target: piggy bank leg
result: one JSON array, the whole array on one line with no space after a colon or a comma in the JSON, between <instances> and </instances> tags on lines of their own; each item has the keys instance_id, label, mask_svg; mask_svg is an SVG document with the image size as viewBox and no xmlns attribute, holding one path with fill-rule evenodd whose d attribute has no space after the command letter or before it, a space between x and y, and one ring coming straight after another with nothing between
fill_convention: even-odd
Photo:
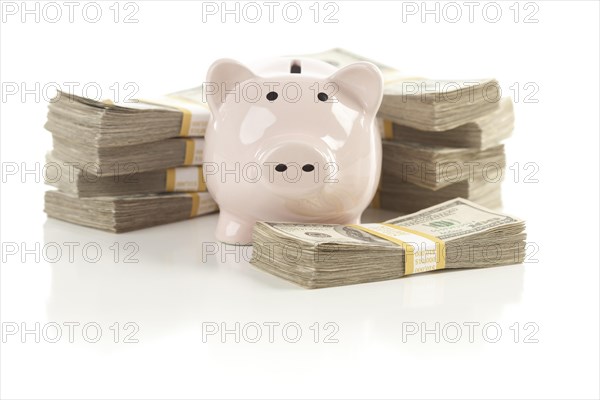
<instances>
[{"instance_id":1,"label":"piggy bank leg","mask_svg":"<svg viewBox=\"0 0 600 400\"><path fill-rule=\"evenodd\" d=\"M217 227L215 235L218 240L225 243L242 245L251 244L252 240L252 232L254 223L244 219L240 218L233 214L221 209L219 215Z\"/></svg>"},{"instance_id":2,"label":"piggy bank leg","mask_svg":"<svg viewBox=\"0 0 600 400\"><path fill-rule=\"evenodd\" d=\"M361 222L361 215L360 215L353 217L349 218L347 222L343 223L347 225L360 224Z\"/></svg>"}]
</instances>

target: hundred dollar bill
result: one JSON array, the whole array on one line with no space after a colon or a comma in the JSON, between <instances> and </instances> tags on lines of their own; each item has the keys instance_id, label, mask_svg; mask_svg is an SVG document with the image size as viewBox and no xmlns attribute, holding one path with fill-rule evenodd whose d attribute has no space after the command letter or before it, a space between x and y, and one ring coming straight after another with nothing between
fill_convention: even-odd
<instances>
[{"instance_id":1,"label":"hundred dollar bill","mask_svg":"<svg viewBox=\"0 0 600 400\"><path fill-rule=\"evenodd\" d=\"M498 212L490 210L464 199L457 198L409 215L393 219L380 224L335 225L264 222L256 223L253 235L253 254L251 263L260 269L308 288L319 288L393 279L416 273L445 269L488 267L521 263L524 259L525 239L525 222L517 218Z\"/></svg>"}]
</instances>

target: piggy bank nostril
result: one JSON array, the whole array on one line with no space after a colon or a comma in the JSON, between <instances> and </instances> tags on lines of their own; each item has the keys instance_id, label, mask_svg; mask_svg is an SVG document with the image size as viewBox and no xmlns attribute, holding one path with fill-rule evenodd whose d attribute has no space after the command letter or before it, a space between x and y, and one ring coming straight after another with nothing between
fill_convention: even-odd
<instances>
[{"instance_id":1,"label":"piggy bank nostril","mask_svg":"<svg viewBox=\"0 0 600 400\"><path fill-rule=\"evenodd\" d=\"M287 170L287 166L284 164L278 164L275 168L275 170L279 172L283 172Z\"/></svg>"},{"instance_id":2,"label":"piggy bank nostril","mask_svg":"<svg viewBox=\"0 0 600 400\"><path fill-rule=\"evenodd\" d=\"M302 170L306 172L310 172L314 170L314 165L310 164L305 164L302 168Z\"/></svg>"}]
</instances>

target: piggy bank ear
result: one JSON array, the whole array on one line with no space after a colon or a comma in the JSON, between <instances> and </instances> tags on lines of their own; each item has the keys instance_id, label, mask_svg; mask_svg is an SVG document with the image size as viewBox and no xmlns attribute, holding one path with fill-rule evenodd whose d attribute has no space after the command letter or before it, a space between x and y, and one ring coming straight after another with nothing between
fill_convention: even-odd
<instances>
[{"instance_id":1,"label":"piggy bank ear","mask_svg":"<svg viewBox=\"0 0 600 400\"><path fill-rule=\"evenodd\" d=\"M242 64L232 59L219 59L212 64L208 71L205 86L205 93L208 104L213 113L217 113L224 102L226 95L225 91L241 90L240 87L243 82L256 76L252 71Z\"/></svg>"},{"instance_id":2,"label":"piggy bank ear","mask_svg":"<svg viewBox=\"0 0 600 400\"><path fill-rule=\"evenodd\" d=\"M378 110L382 100L383 92L383 79L380 70L373 64L369 62L357 62L348 65L342 68L329 77L328 81L337 84L336 90L350 94L357 101L364 107L365 111L369 114L375 115Z\"/></svg>"}]
</instances>

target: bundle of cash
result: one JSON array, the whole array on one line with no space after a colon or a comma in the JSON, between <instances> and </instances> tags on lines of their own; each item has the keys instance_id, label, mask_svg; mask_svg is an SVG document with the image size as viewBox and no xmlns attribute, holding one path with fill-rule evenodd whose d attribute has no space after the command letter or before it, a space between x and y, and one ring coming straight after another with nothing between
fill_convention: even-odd
<instances>
[{"instance_id":1,"label":"bundle of cash","mask_svg":"<svg viewBox=\"0 0 600 400\"><path fill-rule=\"evenodd\" d=\"M256 224L253 235L253 249L252 264L265 271L307 288L321 288L393 279L416 273L445 269L489 267L523 263L526 237L524 221L504 214L493 211L461 198L457 198L406 216L393 219L380 224L336 225L261 222Z\"/></svg>"},{"instance_id":2,"label":"bundle of cash","mask_svg":"<svg viewBox=\"0 0 600 400\"><path fill-rule=\"evenodd\" d=\"M498 82L494 79L448 80L438 80L409 76L396 69L383 64L355 54L343 49L337 48L320 53L305 55L307 57L318 59L339 67L358 61L368 61L378 66L382 72L384 80L384 96L379 112L380 117L398 124L424 131L446 131L468 123L498 109L501 95Z\"/></svg>"},{"instance_id":3,"label":"bundle of cash","mask_svg":"<svg viewBox=\"0 0 600 400\"><path fill-rule=\"evenodd\" d=\"M94 170L98 176L109 170L118 174L128 174L133 168L137 172L149 171L174 167L192 165L199 165L203 162L204 138L176 138L141 144L115 147L101 147L87 146L66 141L53 136L53 154L56 159L75 163L88 169L91 174Z\"/></svg>"},{"instance_id":4,"label":"bundle of cash","mask_svg":"<svg viewBox=\"0 0 600 400\"><path fill-rule=\"evenodd\" d=\"M44 179L46 183L55 187L62 192L79 197L112 196L117 196L167 192L206 192L206 185L204 180L202 166L181 167L141 172L132 169L127 173L122 172L127 169L122 169L120 174L114 174L109 171L99 175L96 167L86 168L77 168L75 163L63 162L49 153L46 158L46 166Z\"/></svg>"},{"instance_id":5,"label":"bundle of cash","mask_svg":"<svg viewBox=\"0 0 600 400\"><path fill-rule=\"evenodd\" d=\"M115 104L110 101L99 101L59 91L56 97L50 102L48 116L45 128L58 138L66 142L93 147L113 147L155 142L166 139L181 136L199 137L204 135L210 114L203 100L202 89L198 87L149 100L132 99Z\"/></svg>"},{"instance_id":6,"label":"bundle of cash","mask_svg":"<svg viewBox=\"0 0 600 400\"><path fill-rule=\"evenodd\" d=\"M191 193L172 193L125 196L105 196L82 198L59 191L52 190L45 193L45 211L50 217L81 225L117 233L130 231L183 220L210 213L218 209L217 205L207 192Z\"/></svg>"},{"instance_id":7,"label":"bundle of cash","mask_svg":"<svg viewBox=\"0 0 600 400\"><path fill-rule=\"evenodd\" d=\"M391 141L386 141L383 146L383 154L382 169L385 175L396 177L400 182L409 182L419 186L433 190L437 190L454 183L469 179L483 179L489 181L501 179L503 170L505 166L505 159L504 146L500 144L486 149L432 147L408 143L403 143Z\"/></svg>"},{"instance_id":8,"label":"bundle of cash","mask_svg":"<svg viewBox=\"0 0 600 400\"><path fill-rule=\"evenodd\" d=\"M495 145L511 136L514 126L514 116L512 100L508 97L502 99L499 108L485 115L458 127L442 132L425 131L397 124L380 117L382 135L384 139L400 142L409 142L429 146L435 146L484 149Z\"/></svg>"}]
</instances>

